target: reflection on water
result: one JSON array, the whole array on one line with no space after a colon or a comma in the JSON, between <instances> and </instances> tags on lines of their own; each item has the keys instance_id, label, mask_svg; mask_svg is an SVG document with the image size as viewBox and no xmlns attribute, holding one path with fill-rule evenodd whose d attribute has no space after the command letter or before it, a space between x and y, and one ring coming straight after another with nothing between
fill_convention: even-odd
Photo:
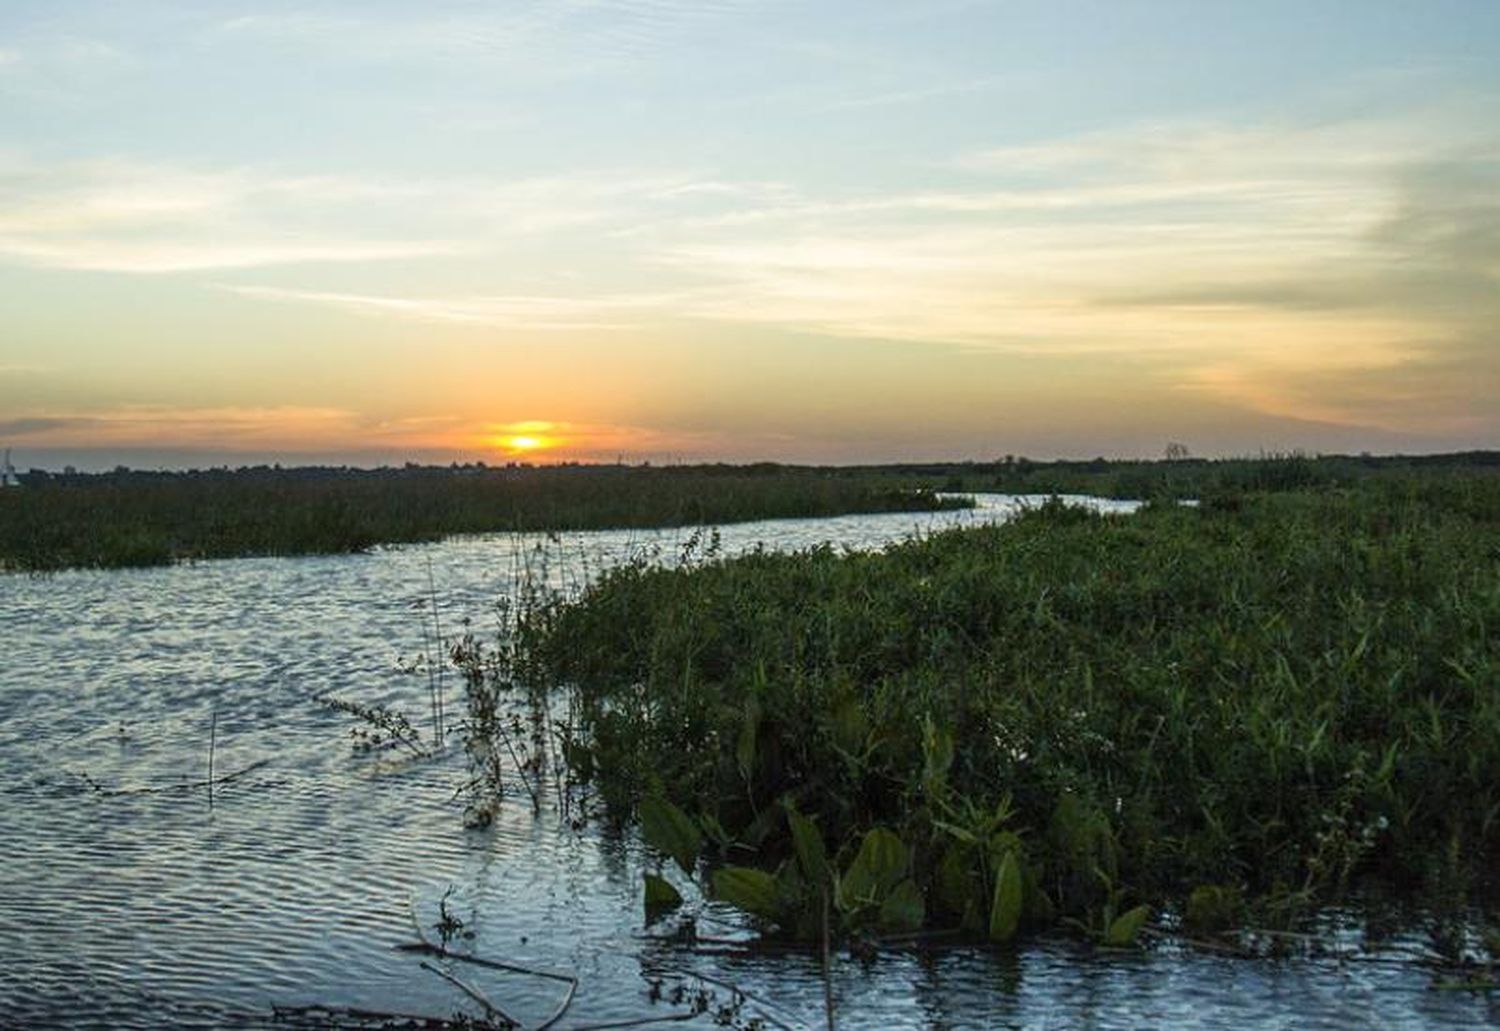
<instances>
[{"instance_id":1,"label":"reflection on water","mask_svg":"<svg viewBox=\"0 0 1500 1031\"><path fill-rule=\"evenodd\" d=\"M578 832L516 804L485 832L465 831L452 795L464 772L460 756L402 765L351 753L347 720L312 700L325 692L424 712L427 681L399 671L396 658L424 650L423 608L435 595L445 633L467 617L482 629L535 537L477 536L356 556L233 560L164 569L0 578L0 841L0 1025L214 1026L268 1023L272 1004L313 1003L415 1013L478 1012L475 1004L392 945L411 939L410 905L431 924L444 891L480 955L577 975L581 989L560 1026L672 1014L671 989L690 971L740 986L789 1025L822 1024L823 984L818 958L801 954L705 955L642 938L640 845L592 826ZM892 952L870 962L836 957L832 993L843 1026L991 1027L1482 1024L1500 1015L1486 998L1430 990L1422 972L1400 967L1311 961L1245 962L1176 951L1101 957L1064 942L998 952L970 949ZM878 546L918 531L1002 517L1013 502L987 497L977 512L879 515L724 527L722 547ZM687 531L568 534L548 575L568 586L644 548L675 556ZM458 971L531 1027L549 1016L560 998L557 982L472 968ZM266 764L219 788L211 811L202 792L155 791L204 776L213 713L217 713L216 771ZM710 1013L686 1026L714 1026Z\"/></svg>"}]
</instances>

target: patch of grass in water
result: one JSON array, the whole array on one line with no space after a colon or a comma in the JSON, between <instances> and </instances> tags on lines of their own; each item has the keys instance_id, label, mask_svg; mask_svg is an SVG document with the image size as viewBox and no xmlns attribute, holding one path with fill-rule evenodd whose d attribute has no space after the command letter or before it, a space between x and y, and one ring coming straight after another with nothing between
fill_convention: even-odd
<instances>
[{"instance_id":1,"label":"patch of grass in water","mask_svg":"<svg viewBox=\"0 0 1500 1031\"><path fill-rule=\"evenodd\" d=\"M608 573L580 599L529 613L524 646L547 678L575 686L587 775L618 814L646 805L653 824L679 830L658 848L738 863L704 878L710 889L784 933L816 938L828 907L837 930L883 933L920 926L961 928L997 939L1064 921L1106 946L1132 942L1151 908L1174 907L1202 926L1249 920L1280 926L1358 886L1378 886L1408 899L1479 898L1500 851L1500 478L1432 477L1367 481L1356 487L1263 494L1225 492L1197 508L1157 504L1125 519L1049 504L1003 526L947 532L875 553L761 553L670 569L639 562ZM688 816L702 841L662 811Z\"/></svg>"}]
</instances>

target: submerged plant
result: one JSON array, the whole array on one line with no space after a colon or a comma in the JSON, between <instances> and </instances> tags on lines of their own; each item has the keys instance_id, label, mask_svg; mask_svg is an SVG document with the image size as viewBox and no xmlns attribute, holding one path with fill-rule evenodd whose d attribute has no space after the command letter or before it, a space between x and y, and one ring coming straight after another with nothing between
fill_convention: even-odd
<instances>
[{"instance_id":1,"label":"submerged plant","mask_svg":"<svg viewBox=\"0 0 1500 1031\"><path fill-rule=\"evenodd\" d=\"M329 708L355 718L358 722L349 730L356 752L369 752L398 747L403 748L413 755L422 756L429 754L429 749L423 743L419 733L403 713L382 704L366 704L324 695L320 700Z\"/></svg>"}]
</instances>

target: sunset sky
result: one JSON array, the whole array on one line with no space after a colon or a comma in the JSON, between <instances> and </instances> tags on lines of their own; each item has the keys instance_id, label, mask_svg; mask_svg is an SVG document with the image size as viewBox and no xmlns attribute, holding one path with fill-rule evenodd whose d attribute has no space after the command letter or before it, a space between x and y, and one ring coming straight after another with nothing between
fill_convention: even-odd
<instances>
[{"instance_id":1,"label":"sunset sky","mask_svg":"<svg viewBox=\"0 0 1500 1031\"><path fill-rule=\"evenodd\" d=\"M0 440L21 466L584 459L850 461L1160 454L1168 440L1209 456L1275 450L1409 452L1500 446L1500 2L1469 0L814 3L678 0L445 3L95 2L0 2Z\"/></svg>"}]
</instances>

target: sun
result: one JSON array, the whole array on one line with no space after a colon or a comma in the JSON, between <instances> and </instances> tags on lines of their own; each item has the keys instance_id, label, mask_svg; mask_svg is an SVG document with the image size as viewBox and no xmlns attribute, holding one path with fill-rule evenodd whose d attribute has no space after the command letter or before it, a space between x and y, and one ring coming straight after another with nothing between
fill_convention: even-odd
<instances>
[{"instance_id":1,"label":"sun","mask_svg":"<svg viewBox=\"0 0 1500 1031\"><path fill-rule=\"evenodd\" d=\"M511 459L529 458L564 445L566 441L556 431L563 428L560 424L535 420L488 424L481 439L483 446L502 452Z\"/></svg>"}]
</instances>

